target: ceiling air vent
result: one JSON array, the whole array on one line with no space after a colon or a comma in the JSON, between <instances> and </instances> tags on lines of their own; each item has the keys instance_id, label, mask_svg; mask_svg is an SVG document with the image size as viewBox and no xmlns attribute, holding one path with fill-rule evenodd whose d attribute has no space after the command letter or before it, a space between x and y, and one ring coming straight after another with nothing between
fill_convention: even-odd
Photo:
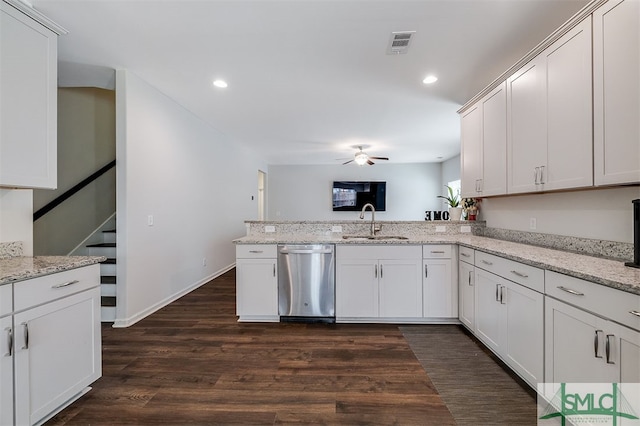
<instances>
[{"instance_id":1,"label":"ceiling air vent","mask_svg":"<svg viewBox=\"0 0 640 426\"><path fill-rule=\"evenodd\" d=\"M391 55L407 53L412 37L415 33L415 31L405 31L401 32L392 32L389 43L387 49L387 54Z\"/></svg>"}]
</instances>

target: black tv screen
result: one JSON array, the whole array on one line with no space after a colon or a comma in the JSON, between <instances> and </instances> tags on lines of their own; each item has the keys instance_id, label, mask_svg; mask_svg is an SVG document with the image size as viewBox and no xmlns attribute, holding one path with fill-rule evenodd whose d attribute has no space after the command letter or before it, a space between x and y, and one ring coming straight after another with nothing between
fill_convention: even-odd
<instances>
[{"instance_id":1,"label":"black tv screen","mask_svg":"<svg viewBox=\"0 0 640 426\"><path fill-rule=\"evenodd\" d=\"M333 211L359 211L363 208L365 204L370 203L374 206L376 211L386 211L386 182L362 181L333 181L333 188L332 196L333 206Z\"/></svg>"}]
</instances>

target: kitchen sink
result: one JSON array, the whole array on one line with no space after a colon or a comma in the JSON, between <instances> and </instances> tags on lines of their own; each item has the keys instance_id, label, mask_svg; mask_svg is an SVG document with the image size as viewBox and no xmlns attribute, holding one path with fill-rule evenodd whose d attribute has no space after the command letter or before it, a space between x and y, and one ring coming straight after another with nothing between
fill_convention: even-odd
<instances>
[{"instance_id":1,"label":"kitchen sink","mask_svg":"<svg viewBox=\"0 0 640 426\"><path fill-rule=\"evenodd\" d=\"M409 237L399 236L376 235L374 236L366 235L343 235L342 238L350 240L407 240Z\"/></svg>"}]
</instances>

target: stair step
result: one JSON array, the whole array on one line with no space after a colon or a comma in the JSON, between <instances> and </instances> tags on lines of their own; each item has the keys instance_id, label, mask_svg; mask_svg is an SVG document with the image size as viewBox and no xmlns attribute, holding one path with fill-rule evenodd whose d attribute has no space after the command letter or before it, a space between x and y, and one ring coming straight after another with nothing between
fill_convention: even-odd
<instances>
[{"instance_id":1,"label":"stair step","mask_svg":"<svg viewBox=\"0 0 640 426\"><path fill-rule=\"evenodd\" d=\"M104 233L114 233L117 231L114 229L109 229L111 230L107 230L101 231Z\"/></svg>"},{"instance_id":2,"label":"stair step","mask_svg":"<svg viewBox=\"0 0 640 426\"><path fill-rule=\"evenodd\" d=\"M116 264L116 258L108 258L104 261L99 263L107 265L108 264Z\"/></svg>"},{"instance_id":3,"label":"stair step","mask_svg":"<svg viewBox=\"0 0 640 426\"><path fill-rule=\"evenodd\" d=\"M101 306L105 306L110 307L116 306L116 297L112 296L102 296L101 299Z\"/></svg>"},{"instance_id":4,"label":"stair step","mask_svg":"<svg viewBox=\"0 0 640 426\"><path fill-rule=\"evenodd\" d=\"M104 243L90 244L85 247L92 248L112 248L116 247L116 243L112 242L106 242Z\"/></svg>"},{"instance_id":5,"label":"stair step","mask_svg":"<svg viewBox=\"0 0 640 426\"><path fill-rule=\"evenodd\" d=\"M116 284L116 276L110 275L103 275L105 276L101 276L101 284Z\"/></svg>"}]
</instances>

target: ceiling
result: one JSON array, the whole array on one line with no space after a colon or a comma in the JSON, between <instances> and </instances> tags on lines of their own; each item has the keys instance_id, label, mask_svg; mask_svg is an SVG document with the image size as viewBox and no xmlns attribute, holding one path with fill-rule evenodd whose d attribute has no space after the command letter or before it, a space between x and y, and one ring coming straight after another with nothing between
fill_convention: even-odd
<instances>
[{"instance_id":1,"label":"ceiling","mask_svg":"<svg viewBox=\"0 0 640 426\"><path fill-rule=\"evenodd\" d=\"M242 143L259 152L271 164L338 164L353 157L356 146L363 146L369 155L390 157L390 162L440 162L460 153L457 109L501 74L581 8L589 0L436 0L412 1L342 0L253 1L181 0L32 0L33 6L71 32L59 39L59 61L128 69L193 112L236 143ZM390 34L395 31L416 31L407 54L386 55ZM214 88L211 82L218 77L229 82L227 89ZM429 86L421 82L427 74L436 74L440 80Z\"/></svg>"}]
</instances>

